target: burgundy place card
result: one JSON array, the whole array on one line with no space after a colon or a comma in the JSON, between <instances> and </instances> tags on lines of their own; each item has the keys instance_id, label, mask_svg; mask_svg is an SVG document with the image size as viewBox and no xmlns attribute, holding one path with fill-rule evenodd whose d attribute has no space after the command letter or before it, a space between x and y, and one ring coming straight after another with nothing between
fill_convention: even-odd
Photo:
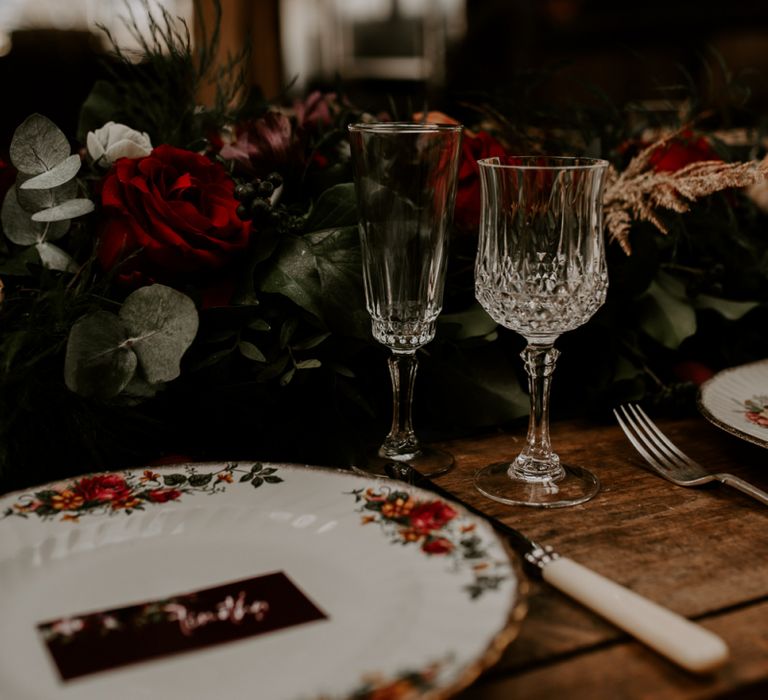
<instances>
[{"instance_id":1,"label":"burgundy place card","mask_svg":"<svg viewBox=\"0 0 768 700\"><path fill-rule=\"evenodd\" d=\"M37 627L64 681L105 670L150 659L241 639L328 618L283 572L275 572L206 589L124 607L72 616L42 623Z\"/></svg>"}]
</instances>

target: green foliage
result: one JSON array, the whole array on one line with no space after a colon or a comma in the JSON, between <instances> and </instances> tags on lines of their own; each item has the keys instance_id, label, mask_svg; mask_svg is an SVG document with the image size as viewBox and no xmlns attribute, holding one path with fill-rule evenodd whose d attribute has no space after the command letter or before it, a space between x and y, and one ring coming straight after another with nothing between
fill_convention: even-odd
<instances>
[{"instance_id":1,"label":"green foliage","mask_svg":"<svg viewBox=\"0 0 768 700\"><path fill-rule=\"evenodd\" d=\"M16 129L10 147L11 159L18 172L17 185L6 193L0 217L4 232L10 241L21 246L34 246L41 264L48 269L72 273L76 272L77 266L71 255L51 242L64 236L69 230L70 220L94 211L94 204L88 199L74 197L77 189L74 179L81 167L80 156L70 154L70 146L63 132L44 116L34 113Z\"/></svg>"},{"instance_id":2,"label":"green foliage","mask_svg":"<svg viewBox=\"0 0 768 700\"><path fill-rule=\"evenodd\" d=\"M171 288L157 284L140 288L128 296L117 315L104 311L97 311L77 321L72 328L67 344L64 372L66 384L70 390L85 397L112 399L128 386L138 367L143 372L141 378L150 385L171 381L180 375L180 360L193 341L198 329L198 314L191 299Z\"/></svg>"},{"instance_id":3,"label":"green foliage","mask_svg":"<svg viewBox=\"0 0 768 700\"><path fill-rule=\"evenodd\" d=\"M220 44L221 2L214 0L214 25L211 29L204 25L200 5L196 2L195 20L200 26L199 45L193 48L189 29L183 20L176 21L164 7L155 5L148 0L140 0L150 22L146 34L140 31L127 3L128 16L123 18L125 27L139 43L142 59L139 63L122 51L107 28L101 26L112 46L112 59L103 63L108 78L97 81L81 109L78 134L81 141L85 141L85 135L110 121L126 124L139 131L148 133L153 144L165 143L181 147L194 147L208 128L216 129L244 107L249 95L245 79L248 52L230 56L225 65L217 68L216 59ZM195 98L202 87L211 83L216 85L215 104L209 109L201 112Z\"/></svg>"}]
</instances>

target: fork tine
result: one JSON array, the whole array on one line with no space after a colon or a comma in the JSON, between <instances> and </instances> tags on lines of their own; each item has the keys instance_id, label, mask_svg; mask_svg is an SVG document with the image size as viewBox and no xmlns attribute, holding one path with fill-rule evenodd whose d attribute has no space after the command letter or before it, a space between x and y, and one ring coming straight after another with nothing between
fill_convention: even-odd
<instances>
[{"instance_id":1,"label":"fork tine","mask_svg":"<svg viewBox=\"0 0 768 700\"><path fill-rule=\"evenodd\" d=\"M659 461L659 458L664 459L663 455L659 454L658 449L654 444L650 442L644 432L642 432L635 419L630 415L625 406L620 406L624 419L615 408L613 411L619 425L631 443L640 454L651 466L662 474L666 474L669 470L669 466L663 462Z\"/></svg>"},{"instance_id":2,"label":"fork tine","mask_svg":"<svg viewBox=\"0 0 768 700\"><path fill-rule=\"evenodd\" d=\"M630 409L641 423L646 431L660 448L666 451L666 457L684 467L697 466L695 462L678 448L656 425L648 416L639 405L633 404L628 404Z\"/></svg>"}]
</instances>

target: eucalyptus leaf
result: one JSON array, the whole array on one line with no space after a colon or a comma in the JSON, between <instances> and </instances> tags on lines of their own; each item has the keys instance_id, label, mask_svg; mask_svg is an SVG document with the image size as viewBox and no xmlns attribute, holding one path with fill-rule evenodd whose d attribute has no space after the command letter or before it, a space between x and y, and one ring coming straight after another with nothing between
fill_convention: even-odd
<instances>
[{"instance_id":1,"label":"eucalyptus leaf","mask_svg":"<svg viewBox=\"0 0 768 700\"><path fill-rule=\"evenodd\" d=\"M21 207L18 201L15 189L11 187L5 195L0 216L4 233L9 240L19 245L33 245L41 239L41 235L44 225L32 222L30 214Z\"/></svg>"},{"instance_id":2,"label":"eucalyptus leaf","mask_svg":"<svg viewBox=\"0 0 768 700\"><path fill-rule=\"evenodd\" d=\"M21 185L29 179L21 173L17 177L17 185L16 189L18 201L22 208L28 212L32 213L55 206L70 200L76 197L78 190L76 181L72 180L56 187L44 190L39 190L23 189Z\"/></svg>"},{"instance_id":3,"label":"eucalyptus leaf","mask_svg":"<svg viewBox=\"0 0 768 700\"><path fill-rule=\"evenodd\" d=\"M77 272L78 268L77 264L69 254L54 244L47 242L41 242L35 246L44 267L48 269L73 273Z\"/></svg>"},{"instance_id":4,"label":"eucalyptus leaf","mask_svg":"<svg viewBox=\"0 0 768 700\"><path fill-rule=\"evenodd\" d=\"M127 336L125 326L117 316L105 311L99 311L79 319L71 328L67 343L64 370L65 383L70 390L82 396L103 399L113 398L126 386L134 375L137 365L137 355L125 343Z\"/></svg>"},{"instance_id":5,"label":"eucalyptus leaf","mask_svg":"<svg viewBox=\"0 0 768 700\"><path fill-rule=\"evenodd\" d=\"M57 240L67 233L69 226L69 221L65 221L50 223L34 222L29 212L24 210L20 205L16 190L12 188L6 193L0 215L3 229L7 238L18 245L31 245L47 241Z\"/></svg>"},{"instance_id":6,"label":"eucalyptus leaf","mask_svg":"<svg viewBox=\"0 0 768 700\"><path fill-rule=\"evenodd\" d=\"M56 187L72 180L81 168L81 161L80 156L75 154L70 156L52 169L26 180L18 186L22 189L30 189L34 190L49 189Z\"/></svg>"},{"instance_id":7,"label":"eucalyptus leaf","mask_svg":"<svg viewBox=\"0 0 768 700\"><path fill-rule=\"evenodd\" d=\"M122 395L136 400L135 403L138 403L142 400L154 397L164 385L154 385L149 383L142 377L138 373L134 375L122 391Z\"/></svg>"},{"instance_id":8,"label":"eucalyptus leaf","mask_svg":"<svg viewBox=\"0 0 768 700\"><path fill-rule=\"evenodd\" d=\"M23 173L31 175L38 175L54 168L67 158L71 152L69 143L63 132L49 119L39 114L32 114L15 130L10 147L10 157L14 166Z\"/></svg>"},{"instance_id":9,"label":"eucalyptus leaf","mask_svg":"<svg viewBox=\"0 0 768 700\"><path fill-rule=\"evenodd\" d=\"M91 200L83 198L76 198L64 202L56 206L38 211L32 215L32 220L40 222L55 222L75 218L90 213L95 209L95 205Z\"/></svg>"},{"instance_id":10,"label":"eucalyptus leaf","mask_svg":"<svg viewBox=\"0 0 768 700\"><path fill-rule=\"evenodd\" d=\"M129 343L136 353L144 375L151 384L169 381L179 376L181 358L194 340L198 327L198 315L194 304L189 297L167 286L156 284L138 289L127 298L119 313L130 337Z\"/></svg>"}]
</instances>

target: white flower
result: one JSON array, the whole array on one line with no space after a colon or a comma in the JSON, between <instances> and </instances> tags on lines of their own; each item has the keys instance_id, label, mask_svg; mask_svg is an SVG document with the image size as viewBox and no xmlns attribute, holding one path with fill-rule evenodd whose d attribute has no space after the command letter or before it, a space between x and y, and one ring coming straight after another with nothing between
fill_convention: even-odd
<instances>
[{"instance_id":1,"label":"white flower","mask_svg":"<svg viewBox=\"0 0 768 700\"><path fill-rule=\"evenodd\" d=\"M152 146L149 137L145 132L139 132L124 125L110 121L100 128L87 134L87 149L90 156L98 164L109 167L118 159L124 157L133 159L147 156L152 152Z\"/></svg>"}]
</instances>

